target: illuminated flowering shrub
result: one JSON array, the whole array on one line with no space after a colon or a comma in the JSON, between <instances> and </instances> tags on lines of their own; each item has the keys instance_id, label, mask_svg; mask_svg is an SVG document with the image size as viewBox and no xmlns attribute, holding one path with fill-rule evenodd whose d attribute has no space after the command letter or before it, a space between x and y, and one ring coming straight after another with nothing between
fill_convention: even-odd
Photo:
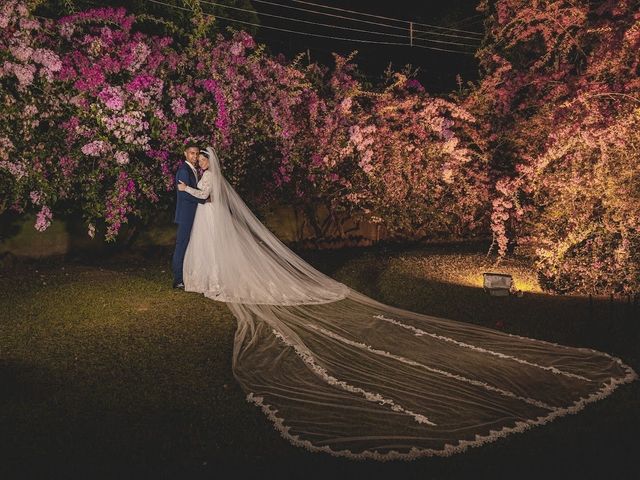
<instances>
[{"instance_id":1,"label":"illuminated flowering shrub","mask_svg":"<svg viewBox=\"0 0 640 480\"><path fill-rule=\"evenodd\" d=\"M151 36L135 30L136 18L122 9L94 9L52 21L34 20L21 2L12 1L3 6L1 97L6 107L1 114L0 169L7 208L19 211L38 208L37 229L45 230L57 211L81 212L93 237L97 224L103 223L106 239L115 239L123 224L135 219L143 221L173 203L173 173L181 157L185 139L213 145L219 150L226 175L251 203L263 205L276 200L301 207L313 224L319 203L328 207L337 226L349 215L381 223L401 235L477 232L482 220L480 210L487 189L477 159L466 146L463 128L474 120L453 103L429 97L418 82L399 77L394 84L375 92L363 91L348 60L337 57L336 68L329 72L318 64L305 67L266 55L247 33L237 32L231 38L195 36L179 49L172 38ZM455 199L465 191L465 200ZM327 233L318 227L318 237Z\"/></svg>"},{"instance_id":2,"label":"illuminated flowering shrub","mask_svg":"<svg viewBox=\"0 0 640 480\"><path fill-rule=\"evenodd\" d=\"M297 127L291 126L291 156L277 170L282 182L290 184L290 200L303 206L311 225L320 237L326 225L333 226L342 235L342 220L358 218L383 225L391 235L401 238L465 236L485 232L488 225L485 206L488 197L485 171L487 164L476 148L471 149L469 132L475 132L474 119L463 109L450 102L428 96L418 82L396 74L374 92L365 90L356 78L354 65L348 59L336 56L336 67L330 72L317 66L310 66L305 73L314 88L304 91L296 115ZM323 204L329 213L331 222L321 222L313 217L314 205Z\"/></svg>"},{"instance_id":3,"label":"illuminated flowering shrub","mask_svg":"<svg viewBox=\"0 0 640 480\"><path fill-rule=\"evenodd\" d=\"M57 143L55 136L50 142L43 139L40 132L55 128L58 119L63 116L63 105L56 100L59 92L51 81L62 68L61 58L53 51L44 47L38 38L42 33L40 22L30 18L28 10L22 2L9 1L0 5L0 186L2 193L0 200L0 212L9 207L22 212L24 201L30 201L38 213L35 227L42 232L51 224L52 214L49 204L51 195L61 196L59 190L64 190L66 180L54 166L57 160L49 156L51 143Z\"/></svg>"},{"instance_id":4,"label":"illuminated flowering shrub","mask_svg":"<svg viewBox=\"0 0 640 480\"><path fill-rule=\"evenodd\" d=\"M337 56L334 69L270 56L245 32L213 37L197 34L181 39L149 35L136 28L136 17L121 9L93 9L56 20L33 19L22 1L8 0L0 8L0 211L35 212L37 229L43 231L64 211L82 215L89 235L104 234L109 241L116 238L124 223L144 222L173 206L174 174L187 139L216 146L226 175L252 206L263 208L283 202L300 208L319 239L328 235L328 224L341 236L346 218L376 222L397 238L432 236L457 238L492 233L497 252L504 256L512 247L535 256L542 287L561 292L637 292L640 281L640 180L638 154L640 150L640 15L629 1L586 2L505 0L479 4L487 16L487 36L478 54L483 74L480 81L447 100L430 96L417 81L396 73L374 88L364 89L351 58ZM318 218L319 206L329 213L329 219ZM204 25L194 25L194 32L206 32Z\"/></svg>"},{"instance_id":5,"label":"illuminated flowering shrub","mask_svg":"<svg viewBox=\"0 0 640 480\"><path fill-rule=\"evenodd\" d=\"M168 149L176 146L163 137L169 129L163 112L167 96L162 78L175 72L180 57L170 49L172 39L149 37L131 32L134 19L123 10L100 9L52 21L41 22L31 18L21 2L10 1L3 6L1 55L5 58L0 87L4 108L0 115L2 146L0 150L4 178L7 206L17 211L28 209L30 204L41 208L35 228L43 231L50 223L54 212L68 210L83 213L90 233L94 232L97 219L106 222L106 238L113 239L123 224L133 215L141 216L144 209L157 202L161 193L170 189L173 165L168 160ZM22 67L36 73L26 81L16 74L18 61ZM11 48L17 38L21 49ZM25 51L41 53L28 55Z\"/></svg>"},{"instance_id":6,"label":"illuminated flowering shrub","mask_svg":"<svg viewBox=\"0 0 640 480\"><path fill-rule=\"evenodd\" d=\"M0 167L4 206L19 212L35 207L41 210L35 227L42 231L52 222L52 211L79 211L87 221L89 235L95 235L96 223L104 222L106 239L115 239L122 225L134 218L144 220L173 201L175 167L181 160L185 140L217 145L235 181L252 165L241 164L251 157L252 145L270 136L269 176L285 147L280 140L287 118L291 98L302 75L297 70L281 65L256 50L252 38L241 32L230 39L196 40L186 49L177 51L171 38L150 36L134 31L135 18L123 9L96 9L44 23L31 18L23 3L12 1L2 6L2 41L0 52L4 61L0 75L1 98L5 107L0 115Z\"/></svg>"},{"instance_id":7,"label":"illuminated flowering shrub","mask_svg":"<svg viewBox=\"0 0 640 480\"><path fill-rule=\"evenodd\" d=\"M557 0L547 2L516 0L501 0L493 4L482 2L481 7L488 15L486 43L479 56L484 73L483 78L466 99L465 106L476 116L491 159L492 209L492 228L500 255L506 253L510 241L524 251L535 255L541 282L544 288L562 292L602 293L615 292L637 292L640 285L640 123L640 13L632 1L580 2Z\"/></svg>"}]
</instances>

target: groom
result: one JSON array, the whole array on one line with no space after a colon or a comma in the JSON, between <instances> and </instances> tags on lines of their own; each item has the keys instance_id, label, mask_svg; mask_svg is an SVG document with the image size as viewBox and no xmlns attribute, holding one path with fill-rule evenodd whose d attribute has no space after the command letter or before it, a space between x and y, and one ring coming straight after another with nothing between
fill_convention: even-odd
<instances>
[{"instance_id":1,"label":"groom","mask_svg":"<svg viewBox=\"0 0 640 480\"><path fill-rule=\"evenodd\" d=\"M174 222L178 224L175 249L172 262L173 278L173 288L184 288L183 277L183 263L190 236L196 210L198 203L204 203L206 200L201 200L184 191L177 190L177 202ZM187 185L197 189L198 177L196 167L197 158L200 150L198 146L193 143L186 143L184 153L186 161L181 164L176 173L176 187L181 180Z\"/></svg>"}]
</instances>

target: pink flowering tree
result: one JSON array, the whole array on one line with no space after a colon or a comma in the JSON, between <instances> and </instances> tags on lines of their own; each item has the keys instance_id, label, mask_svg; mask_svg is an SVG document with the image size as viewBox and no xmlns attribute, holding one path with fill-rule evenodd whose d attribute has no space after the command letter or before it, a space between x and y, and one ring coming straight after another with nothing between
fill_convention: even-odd
<instances>
[{"instance_id":1,"label":"pink flowering tree","mask_svg":"<svg viewBox=\"0 0 640 480\"><path fill-rule=\"evenodd\" d=\"M50 224L53 216L51 197L63 198L69 181L62 168L57 168L57 159L53 150L63 144L55 134L49 141L44 141L40 132L56 129L60 118L65 118L64 104L57 100L62 90L55 84L54 78L62 68L62 61L55 52L43 46L40 38L43 33L40 22L31 18L23 2L9 1L0 5L0 119L0 189L2 193L0 200L0 212L12 207L16 211L23 211L25 200L31 203L37 211L36 229L43 232Z\"/></svg>"},{"instance_id":2,"label":"pink flowering tree","mask_svg":"<svg viewBox=\"0 0 640 480\"><path fill-rule=\"evenodd\" d=\"M255 125L271 125L271 92L259 89L254 112L268 112L257 120L248 108L253 79L264 77L263 72L274 71L260 50L249 60L254 41L247 35L240 33L228 40L191 39L188 48L177 51L172 38L146 35L135 30L135 18L123 9L96 9L41 23L30 18L27 9L18 1L5 8L6 40L3 50L15 62L5 62L3 70L3 100L13 108L3 111L2 120L8 134L2 140L3 178L11 200L6 206L20 212L35 206L41 208L35 228L43 231L50 223L53 211L79 211L86 221L89 234L93 236L98 225L103 225L106 240L114 240L122 226L134 219L145 221L164 208L170 208L173 198L175 169L181 160L185 139L215 145L228 160L225 167L233 173L243 167L235 160L247 158L252 146L240 140L240 132ZM288 84L289 77L278 73L281 83L271 86L274 91ZM33 126L49 118L46 128L34 131ZM48 62L38 78L32 80L43 60ZM19 31L23 38L15 39L14 31ZM32 61L24 66L17 61ZM21 46L15 48L8 39Z\"/></svg>"},{"instance_id":3,"label":"pink flowering tree","mask_svg":"<svg viewBox=\"0 0 640 480\"><path fill-rule=\"evenodd\" d=\"M174 87L183 91L189 115L183 115L184 122L178 122L180 131L191 131L205 143L213 145L218 151L225 174L250 202L265 204L265 200L272 199L277 190L282 195L282 170L290 157L293 146L293 134L299 127L296 106L300 104L303 92L308 88L303 73L293 66L280 62L266 54L263 46L256 45L252 37L244 32L235 32L228 40L219 35L212 39L205 37L193 42L187 57L193 70Z\"/></svg>"},{"instance_id":4,"label":"pink flowering tree","mask_svg":"<svg viewBox=\"0 0 640 480\"><path fill-rule=\"evenodd\" d=\"M133 18L123 10L102 9L77 14L54 21L40 22L30 18L21 2L10 2L3 21L7 24L7 38L15 38L12 32L20 32L23 49L48 52L45 74L31 81L14 81L5 61L2 82L4 102L12 102L13 109L3 111L2 124L32 121L31 135L22 135L14 130L3 146L4 171L11 173L11 208L20 212L32 205L43 206L35 228L44 229L51 220L51 210L81 212L87 223L89 234L94 235L97 221L104 221L106 239L114 239L123 223L136 216L142 217L145 209L159 201L162 193L173 189L169 151L178 144L171 141L171 125L164 113L167 96L164 77L170 76L179 66L180 58L170 47L172 39L151 37L132 32ZM36 69L38 60L23 53L16 59L29 62L24 68ZM13 51L3 41L2 52ZM24 172L23 176L15 175L17 170ZM30 121L25 113L32 113ZM29 99L34 99L32 108Z\"/></svg>"},{"instance_id":5,"label":"pink flowering tree","mask_svg":"<svg viewBox=\"0 0 640 480\"><path fill-rule=\"evenodd\" d=\"M613 292L637 292L640 285L640 165L638 161L640 90L638 71L640 63L640 14L630 1L609 1L593 4L563 0L532 2L521 0L501 0L492 5L482 1L481 8L488 13L486 46L478 53L485 75L466 100L465 106L476 115L492 159L490 172L493 188L492 227L500 254L505 254L510 241L534 255L543 287L560 292L604 293Z\"/></svg>"},{"instance_id":6,"label":"pink flowering tree","mask_svg":"<svg viewBox=\"0 0 640 480\"><path fill-rule=\"evenodd\" d=\"M365 98L358 104L360 123L350 127L346 153L356 156L358 169L353 181L358 186L350 195L354 203L374 212L375 217L391 232L401 237L427 236L445 238L458 238L482 232L487 223L485 208L487 197L486 159L472 139L476 120L463 108L443 99L429 96L415 80L409 80L397 73L392 82L381 94Z\"/></svg>"},{"instance_id":7,"label":"pink flowering tree","mask_svg":"<svg viewBox=\"0 0 640 480\"><path fill-rule=\"evenodd\" d=\"M336 55L336 67L330 72L316 65L306 68L306 75L312 87L304 91L295 116L298 125L290 128L292 134L291 151L278 170L279 182L288 186L289 201L301 207L318 237L326 236L328 229L333 227L342 237L344 220L354 218L379 224L397 238L416 238L426 236L464 236L478 234L487 223L483 207L487 198L486 178L483 173L484 157L472 140L471 133L475 131L474 120L464 109L444 100L428 96L418 82L397 74L375 91L367 91L357 79L355 65L345 58ZM324 221L316 217L318 204L329 214Z\"/></svg>"},{"instance_id":8,"label":"pink flowering tree","mask_svg":"<svg viewBox=\"0 0 640 480\"><path fill-rule=\"evenodd\" d=\"M56 212L81 212L91 236L98 230L109 240L115 239L124 223L143 222L173 204L173 172L182 158L183 142L188 139L215 146L222 158L225 174L251 204L265 206L281 201L300 207L320 238L328 233L317 221L318 206L325 206L338 230L345 219L353 216L380 223L399 235L412 236L428 233L464 233L477 230L483 221L480 206L486 196L486 183L481 173L482 156L471 145L467 131L473 117L452 103L429 97L418 83L401 77L373 92L364 91L355 75L355 66L339 56L333 70L271 57L244 32L212 37L205 35L210 21L202 17L189 38L174 39L145 34L137 28L136 17L121 9L103 8L81 12L53 21L33 20L22 2L11 0L2 11L5 26L0 51L4 59L0 86L4 103L11 106L0 114L3 126L1 178L8 192L4 207L19 211L38 209L37 229L46 229ZM464 201L453 200L464 191Z\"/></svg>"},{"instance_id":9,"label":"pink flowering tree","mask_svg":"<svg viewBox=\"0 0 640 480\"><path fill-rule=\"evenodd\" d=\"M180 142L177 138L175 124L167 113L168 109L179 110L179 99L172 97L165 79L178 71L182 60L172 47L172 38L147 36L132 30L135 19L123 10L100 9L77 14L60 19L56 24L57 34L51 34L50 41L62 55L63 66L57 80L64 84L73 113L62 125L66 138L66 155L75 161L79 169L74 175L83 191L80 198L81 208L91 226L97 219L105 219L107 240L114 238L122 225L132 217L141 217L153 205L159 201L162 193L173 189L172 175L173 161L169 155L178 149Z\"/></svg>"}]
</instances>

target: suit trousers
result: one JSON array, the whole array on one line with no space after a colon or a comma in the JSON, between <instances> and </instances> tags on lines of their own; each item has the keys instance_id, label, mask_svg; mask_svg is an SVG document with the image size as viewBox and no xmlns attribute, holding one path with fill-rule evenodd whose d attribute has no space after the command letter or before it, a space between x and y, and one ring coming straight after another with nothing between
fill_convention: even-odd
<instances>
[{"instance_id":1,"label":"suit trousers","mask_svg":"<svg viewBox=\"0 0 640 480\"><path fill-rule=\"evenodd\" d=\"M178 224L175 250L172 261L172 266L174 281L174 283L183 283L183 264L186 250L189 242L191 230L193 225L193 221L189 222L182 222Z\"/></svg>"}]
</instances>

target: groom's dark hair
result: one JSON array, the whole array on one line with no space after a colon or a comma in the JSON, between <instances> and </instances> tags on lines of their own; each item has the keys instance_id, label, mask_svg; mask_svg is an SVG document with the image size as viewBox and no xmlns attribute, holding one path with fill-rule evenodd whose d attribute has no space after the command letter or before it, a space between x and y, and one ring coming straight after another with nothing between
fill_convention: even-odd
<instances>
[{"instance_id":1,"label":"groom's dark hair","mask_svg":"<svg viewBox=\"0 0 640 480\"><path fill-rule=\"evenodd\" d=\"M190 148L196 148L199 150L200 150L200 146L194 142L192 141L186 141L184 145L184 149L185 151Z\"/></svg>"}]
</instances>

